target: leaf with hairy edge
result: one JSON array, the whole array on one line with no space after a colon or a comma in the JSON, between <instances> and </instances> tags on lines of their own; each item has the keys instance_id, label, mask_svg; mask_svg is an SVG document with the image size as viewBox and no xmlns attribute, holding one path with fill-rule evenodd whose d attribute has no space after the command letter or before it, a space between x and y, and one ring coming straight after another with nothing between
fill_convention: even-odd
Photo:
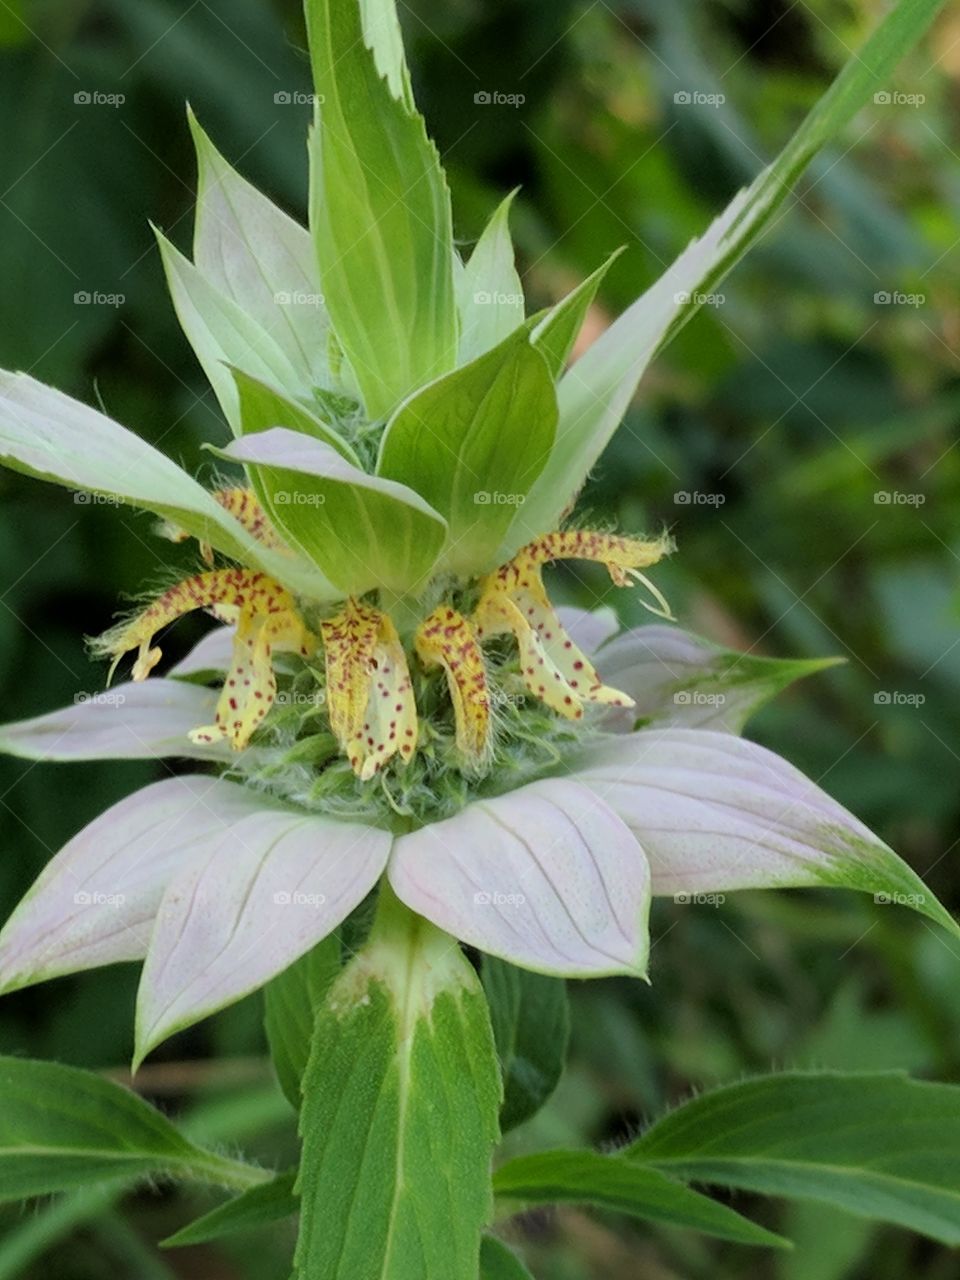
<instances>
[{"instance_id":1,"label":"leaf with hairy edge","mask_svg":"<svg viewBox=\"0 0 960 1280\"><path fill-rule=\"evenodd\" d=\"M661 1119L622 1154L626 1161L658 1168L676 1176L769 1194L824 1202L870 1219L897 1224L952 1246L960 1245L960 1086L916 1081L898 1073L848 1074L829 1072L791 1072L738 1082L690 1100Z\"/></svg>"},{"instance_id":2,"label":"leaf with hairy edge","mask_svg":"<svg viewBox=\"0 0 960 1280\"><path fill-rule=\"evenodd\" d=\"M930 25L946 0L900 0L857 53L850 58L826 94L821 98L775 161L761 172L751 185L739 193L699 240L692 242L660 279L617 319L565 376L559 387L560 423L555 448L526 503L516 514L516 544L521 545L534 533L553 528L582 485L621 420L651 359L681 328L760 235L812 159L842 129Z\"/></svg>"},{"instance_id":3,"label":"leaf with hairy edge","mask_svg":"<svg viewBox=\"0 0 960 1280\"><path fill-rule=\"evenodd\" d=\"M330 985L339 973L341 965L341 945L336 935L330 935L299 960L271 981L265 989L265 1028L275 1071L284 1093L296 1110L301 1103L301 1080L307 1064L311 1039L318 1012Z\"/></svg>"},{"instance_id":4,"label":"leaf with hairy edge","mask_svg":"<svg viewBox=\"0 0 960 1280\"><path fill-rule=\"evenodd\" d=\"M523 323L525 310L523 287L515 266L514 250L509 228L509 216L516 191L504 199L489 221L457 281L458 306L461 319L460 363L465 364L488 351L506 338Z\"/></svg>"},{"instance_id":5,"label":"leaf with hairy edge","mask_svg":"<svg viewBox=\"0 0 960 1280\"><path fill-rule=\"evenodd\" d=\"M434 565L447 537L447 522L412 488L368 473L355 466L319 440L282 427L243 436L218 454L247 464L267 502L268 515L287 540L309 558L346 594L359 595L377 586L406 592L421 582Z\"/></svg>"},{"instance_id":6,"label":"leaf with hairy edge","mask_svg":"<svg viewBox=\"0 0 960 1280\"><path fill-rule=\"evenodd\" d=\"M325 355L328 343L329 322L322 301L317 264L310 234L237 173L217 150L190 110L187 114L197 153L198 185L193 259L198 270L220 293L229 298L277 342L292 365L302 386L329 385L330 374Z\"/></svg>"},{"instance_id":7,"label":"leaf with hairy edge","mask_svg":"<svg viewBox=\"0 0 960 1280\"><path fill-rule=\"evenodd\" d=\"M458 338L452 267L453 245L450 198L439 157L412 102L390 9L385 3L345 4L330 0L307 0L306 15L314 76L319 102L311 143L311 227L318 256L323 293L339 341L353 369L371 419L387 415L406 394L455 366Z\"/></svg>"},{"instance_id":8,"label":"leaf with hairy edge","mask_svg":"<svg viewBox=\"0 0 960 1280\"><path fill-rule=\"evenodd\" d=\"M428 1280L476 1277L481 1233L491 1214L490 1169L500 1096L495 1050L482 989L455 941L404 909L385 893L369 943L332 988L318 1019L304 1086L300 1125L303 1151L299 1183L302 1211L296 1262L302 1280L391 1280L399 1276Z\"/></svg>"},{"instance_id":9,"label":"leaf with hairy edge","mask_svg":"<svg viewBox=\"0 0 960 1280\"><path fill-rule=\"evenodd\" d=\"M290 586L321 601L338 598L328 582L316 570L294 556L277 554L256 540L187 473L152 446L100 412L24 374L0 371L0 463L25 474L81 491L107 495L156 514L232 558L265 571Z\"/></svg>"},{"instance_id":10,"label":"leaf with hairy edge","mask_svg":"<svg viewBox=\"0 0 960 1280\"><path fill-rule=\"evenodd\" d=\"M212 1210L161 1242L162 1247L185 1247L204 1243L258 1227L271 1224L292 1216L298 1212L299 1204L294 1191L296 1172L291 1171L244 1192Z\"/></svg>"},{"instance_id":11,"label":"leaf with hairy edge","mask_svg":"<svg viewBox=\"0 0 960 1280\"><path fill-rule=\"evenodd\" d=\"M494 1236L485 1236L482 1241L480 1255L480 1280L532 1280L531 1274L518 1256L505 1244Z\"/></svg>"},{"instance_id":12,"label":"leaf with hairy edge","mask_svg":"<svg viewBox=\"0 0 960 1280\"><path fill-rule=\"evenodd\" d=\"M560 1203L587 1204L645 1219L694 1229L719 1238L744 1244L789 1247L789 1242L745 1218L726 1206L698 1193L657 1171L614 1157L587 1150L575 1151L554 1150L516 1158L497 1170L492 1183L498 1199L521 1208Z\"/></svg>"},{"instance_id":13,"label":"leaf with hairy edge","mask_svg":"<svg viewBox=\"0 0 960 1280\"><path fill-rule=\"evenodd\" d=\"M678 628L657 624L644 626L621 635L598 650L595 656L603 681L629 695L637 705L627 711L612 712L610 718L630 728L639 721L655 726L673 725L740 733L748 719L793 682L834 666L843 659L776 659L728 650Z\"/></svg>"},{"instance_id":14,"label":"leaf with hairy edge","mask_svg":"<svg viewBox=\"0 0 960 1280\"><path fill-rule=\"evenodd\" d=\"M449 521L449 549L444 562L451 571L472 574L491 569L497 563L497 550L518 506L522 503L549 455L556 428L556 394L544 358L530 346L529 335L522 328L488 353L412 395L393 416L383 437L377 470L380 475L413 487Z\"/></svg>"},{"instance_id":15,"label":"leaf with hairy edge","mask_svg":"<svg viewBox=\"0 0 960 1280\"><path fill-rule=\"evenodd\" d=\"M101 1180L162 1175L241 1188L266 1181L269 1173L201 1149L182 1136L162 1114L128 1090L90 1072L53 1063L0 1057L0 1203L49 1194Z\"/></svg>"},{"instance_id":16,"label":"leaf with hairy edge","mask_svg":"<svg viewBox=\"0 0 960 1280\"><path fill-rule=\"evenodd\" d=\"M504 1101L501 1111L501 1129L506 1132L533 1116L544 1104L556 1087L564 1070L569 1033L569 1013L565 982L518 968L491 956L483 956L482 981L490 1007L490 1014L504 1081Z\"/></svg>"}]
</instances>

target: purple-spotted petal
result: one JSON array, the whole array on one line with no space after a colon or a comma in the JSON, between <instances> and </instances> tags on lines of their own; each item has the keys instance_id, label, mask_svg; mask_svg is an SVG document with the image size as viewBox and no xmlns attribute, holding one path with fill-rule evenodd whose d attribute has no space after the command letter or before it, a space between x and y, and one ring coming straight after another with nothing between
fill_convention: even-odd
<instances>
[{"instance_id":1,"label":"purple-spotted petal","mask_svg":"<svg viewBox=\"0 0 960 1280\"><path fill-rule=\"evenodd\" d=\"M281 972L340 924L375 885L388 859L392 837L383 830L261 805L260 811L242 819L217 837L171 881L160 905L139 990L137 1016L137 1061L168 1036L248 994Z\"/></svg>"},{"instance_id":2,"label":"purple-spotted petal","mask_svg":"<svg viewBox=\"0 0 960 1280\"><path fill-rule=\"evenodd\" d=\"M227 743L192 744L188 732L213 720L217 696L216 692L174 680L155 678L139 683L125 683L103 692L80 695L74 704L37 717L0 726L0 752L36 760L59 761L114 759L148 759L176 757L224 761L237 758Z\"/></svg>"},{"instance_id":3,"label":"purple-spotted petal","mask_svg":"<svg viewBox=\"0 0 960 1280\"><path fill-rule=\"evenodd\" d=\"M82 830L49 863L0 933L0 989L9 990L63 974L121 961L141 959L145 955L156 911L169 878L238 820L258 808L261 802L238 786L205 776L185 776L158 781L118 803Z\"/></svg>"},{"instance_id":4,"label":"purple-spotted petal","mask_svg":"<svg viewBox=\"0 0 960 1280\"><path fill-rule=\"evenodd\" d=\"M573 977L622 972L644 973L648 947L649 874L643 851L624 823L598 798L574 780L541 781L496 798L473 803L456 816L399 838L390 862L389 877L395 892L409 907L463 941L516 964L541 972Z\"/></svg>"},{"instance_id":5,"label":"purple-spotted petal","mask_svg":"<svg viewBox=\"0 0 960 1280\"><path fill-rule=\"evenodd\" d=\"M655 895L686 895L747 888L813 886L846 887L872 893L884 901L906 903L956 932L956 925L916 874L854 816L783 759L760 746L725 733L675 728L629 734L589 754L576 776L623 818L647 852Z\"/></svg>"}]
</instances>

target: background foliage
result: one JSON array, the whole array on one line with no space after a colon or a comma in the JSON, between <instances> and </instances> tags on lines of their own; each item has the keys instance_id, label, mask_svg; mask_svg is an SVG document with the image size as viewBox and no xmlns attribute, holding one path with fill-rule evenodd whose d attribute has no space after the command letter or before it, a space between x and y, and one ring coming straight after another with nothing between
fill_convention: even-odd
<instances>
[{"instance_id":1,"label":"background foliage","mask_svg":"<svg viewBox=\"0 0 960 1280\"><path fill-rule=\"evenodd\" d=\"M959 16L948 9L931 36L813 172L733 278L658 361L586 494L594 514L638 531L670 525L681 551L660 577L683 624L732 645L778 656L842 655L848 662L798 688L756 722L754 735L805 769L889 840L956 910L960 742L960 501L960 319ZM297 0L10 0L0 5L0 366L21 368L105 409L196 471L208 468L198 442L222 435L217 410L168 306L148 218L186 248L194 180L185 98L231 161L293 212L304 214L309 77ZM630 302L782 142L881 14L877 0L673 0L461 0L400 4L421 104L451 172L459 237L468 245L503 192L522 183L514 220L531 305L552 301L623 244L591 326ZM532 1123L552 1142L620 1142L689 1090L778 1065L895 1068L960 1080L960 956L922 920L849 894L736 896L718 907L660 903L654 920L653 986L613 981L574 990L573 1065L549 1109ZM119 594L164 581L171 548L152 539L150 520L5 473L0 476L0 666L6 719L46 710L103 684L81 641L109 624ZM740 1206L801 1242L794 1255L767 1256L686 1234L566 1210L526 1221L523 1239L535 1274L549 1280L769 1277L774 1280L951 1276L955 1262L946 1250L815 1207L784 1210L739 1196ZM160 1255L143 1242L171 1233L207 1202L185 1191L67 1202L31 1217L0 1215L0 1277L284 1279L292 1240L285 1226L225 1244ZM142 1073L141 1087L166 1107L192 1113L196 1132L241 1142L279 1168L293 1159L293 1120L267 1070L257 998L166 1044ZM0 907L5 915L51 853L106 805L157 773L149 765L30 765L0 761ZM130 1057L134 971L120 968L61 981L0 1002L0 1050L119 1070ZM600 576L566 577L569 599L591 604L606 592ZM203 624L184 621L168 642L169 657L185 649ZM519 105L482 99L521 94Z\"/></svg>"}]
</instances>

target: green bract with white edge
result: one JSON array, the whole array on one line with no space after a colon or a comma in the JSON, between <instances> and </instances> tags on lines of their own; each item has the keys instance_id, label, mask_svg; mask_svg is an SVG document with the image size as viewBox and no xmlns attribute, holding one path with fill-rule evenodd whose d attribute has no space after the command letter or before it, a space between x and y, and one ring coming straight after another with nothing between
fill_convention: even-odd
<instances>
[{"instance_id":1,"label":"green bract with white edge","mask_svg":"<svg viewBox=\"0 0 960 1280\"><path fill-rule=\"evenodd\" d=\"M280 977L290 986L271 1005L272 1036L287 1097L303 1096L299 1275L343 1280L369 1255L385 1277L473 1278L490 1209L489 1157L496 1139L500 1084L485 994L459 943L544 979L647 974L651 898L768 887L844 887L908 903L948 931L958 926L912 870L861 822L783 759L740 736L747 718L782 688L830 663L774 660L725 650L664 621L619 635L613 613L554 609L541 574L560 558L603 563L618 588L641 583L654 613L670 612L648 572L671 547L665 536L646 540L562 524L656 353L760 232L793 178L846 121L938 7L930 0L908 0L881 28L782 154L575 363L570 352L609 262L549 311L528 317L509 230L511 195L499 205L466 263L458 255L446 176L414 102L393 0L306 0L307 25L318 104L310 141L310 229L300 226L236 173L190 114L199 172L193 261L157 232L173 304L230 429L208 447L244 475L213 492L109 417L21 374L0 372L0 461L29 475L113 497L159 515L165 535L198 543L198 572L103 637L99 651L117 661L136 649L133 677L102 697L0 727L0 750L34 760L195 759L196 770L147 785L86 826L54 857L0 932L0 991L115 962L143 961L136 1016L136 1063L168 1037ZM643 1191L660 1204L660 1217L757 1244L773 1238L653 1172L642 1175L600 1159L610 1202ZM310 1052L275 1033L299 969L379 888L378 913L368 942L340 973L334 940L296 1013L318 1027ZM162 658L154 634L196 607L221 624L164 677L142 681ZM584 1174L573 1156L551 1174L569 1199ZM467 1092L466 1120L450 1099L458 1080ZM446 1225L437 1185L462 1216Z\"/></svg>"}]
</instances>

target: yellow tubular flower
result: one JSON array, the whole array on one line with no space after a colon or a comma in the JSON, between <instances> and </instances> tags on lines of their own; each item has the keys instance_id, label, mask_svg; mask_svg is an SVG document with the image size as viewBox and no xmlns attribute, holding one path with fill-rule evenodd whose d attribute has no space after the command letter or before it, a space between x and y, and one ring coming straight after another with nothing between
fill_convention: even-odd
<instances>
[{"instance_id":1,"label":"yellow tubular flower","mask_svg":"<svg viewBox=\"0 0 960 1280\"><path fill-rule=\"evenodd\" d=\"M224 619L236 621L237 629L232 661L216 709L215 724L192 731L192 740L208 744L227 738L235 750L242 750L273 704L277 692L271 658L274 652L292 652L308 657L317 643L298 615L294 599L286 589L262 573L238 568L201 573L167 590L130 622L122 624L101 638L96 648L113 659L111 674L124 654L135 648L139 652L131 674L136 682L145 679L161 658L161 650L151 644L157 631L195 609L211 609Z\"/></svg>"},{"instance_id":2,"label":"yellow tubular flower","mask_svg":"<svg viewBox=\"0 0 960 1280\"><path fill-rule=\"evenodd\" d=\"M363 781L371 778L396 754L406 763L412 758L417 746L417 713L405 653L394 624L385 613L352 598L338 615L321 623L320 629L325 652L328 714L332 731L357 774Z\"/></svg>"},{"instance_id":3,"label":"yellow tubular flower","mask_svg":"<svg viewBox=\"0 0 960 1280\"><path fill-rule=\"evenodd\" d=\"M640 570L653 565L671 549L668 540L645 541L588 531L568 531L545 535L524 547L515 558L482 581L480 599L473 617L477 637L482 641L497 635L513 634L517 641L523 679L530 693L570 720L582 717L584 702L628 707L634 704L626 694L603 685L593 665L565 632L542 583L542 567L552 561L575 559L604 563L615 585L627 586L634 578L648 587L656 602L653 611L670 616L665 599Z\"/></svg>"},{"instance_id":4,"label":"yellow tubular flower","mask_svg":"<svg viewBox=\"0 0 960 1280\"><path fill-rule=\"evenodd\" d=\"M477 763L487 755L490 745L490 700L484 657L471 623L457 611L448 607L440 607L427 618L417 631L416 646L418 656L426 668L440 666L445 670L455 718L457 747L468 762Z\"/></svg>"}]
</instances>

